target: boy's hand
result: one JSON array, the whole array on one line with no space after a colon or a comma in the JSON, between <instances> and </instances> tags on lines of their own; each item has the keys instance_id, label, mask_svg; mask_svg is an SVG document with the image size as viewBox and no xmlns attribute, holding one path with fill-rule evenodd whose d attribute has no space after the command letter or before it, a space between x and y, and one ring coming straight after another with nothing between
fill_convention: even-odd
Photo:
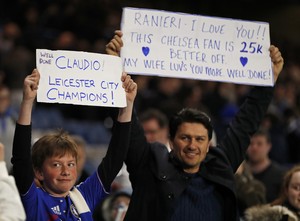
<instances>
[{"instance_id":1,"label":"boy's hand","mask_svg":"<svg viewBox=\"0 0 300 221\"><path fill-rule=\"evenodd\" d=\"M23 92L23 101L34 101L35 97L36 98L38 86L40 78L40 75L37 69L34 69L31 74L26 77L24 81Z\"/></svg>"},{"instance_id":2,"label":"boy's hand","mask_svg":"<svg viewBox=\"0 0 300 221\"><path fill-rule=\"evenodd\" d=\"M113 38L106 46L106 50L107 54L111 55L120 56L121 47L123 46L123 42L121 38L123 34L122 31L118 30L117 31L116 29L115 34Z\"/></svg>"},{"instance_id":3,"label":"boy's hand","mask_svg":"<svg viewBox=\"0 0 300 221\"><path fill-rule=\"evenodd\" d=\"M120 122L130 122L132 117L132 113L134 104L134 100L136 96L137 92L137 84L131 79L130 75L127 75L127 73L123 72L121 79L122 83L122 87L123 87L126 93L126 96L127 106L119 109L118 119L116 119Z\"/></svg>"},{"instance_id":4,"label":"boy's hand","mask_svg":"<svg viewBox=\"0 0 300 221\"><path fill-rule=\"evenodd\" d=\"M284 60L282 56L281 57L281 53L278 48L273 45L271 45L269 49L270 53L270 55L273 65L272 70L273 68L274 80L276 83L277 79L283 68Z\"/></svg>"},{"instance_id":5,"label":"boy's hand","mask_svg":"<svg viewBox=\"0 0 300 221\"><path fill-rule=\"evenodd\" d=\"M127 105L129 101L130 102L133 103L137 93L137 84L132 80L130 75L129 75L125 72L123 72L121 79L122 83L123 82L122 86L124 89L126 93L126 94Z\"/></svg>"}]
</instances>

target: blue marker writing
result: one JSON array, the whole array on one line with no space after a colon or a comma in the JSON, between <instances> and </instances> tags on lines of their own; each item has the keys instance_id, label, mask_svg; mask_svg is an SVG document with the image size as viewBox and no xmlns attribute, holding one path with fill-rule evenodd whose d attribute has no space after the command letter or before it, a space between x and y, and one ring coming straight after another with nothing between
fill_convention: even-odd
<instances>
[{"instance_id":1,"label":"blue marker writing","mask_svg":"<svg viewBox=\"0 0 300 221\"><path fill-rule=\"evenodd\" d=\"M99 61L97 60L77 59L68 58L64 56L60 56L56 58L55 62L56 66L60 69L77 69L75 68L82 70L99 70L101 67L101 65Z\"/></svg>"}]
</instances>

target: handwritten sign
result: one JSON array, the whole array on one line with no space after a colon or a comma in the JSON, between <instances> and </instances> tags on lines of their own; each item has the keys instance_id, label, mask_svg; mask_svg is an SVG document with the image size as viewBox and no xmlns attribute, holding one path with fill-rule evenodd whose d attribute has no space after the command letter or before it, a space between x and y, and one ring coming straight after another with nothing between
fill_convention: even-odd
<instances>
[{"instance_id":1,"label":"handwritten sign","mask_svg":"<svg viewBox=\"0 0 300 221\"><path fill-rule=\"evenodd\" d=\"M123 32L123 38L124 45L121 51L122 60L125 71L133 74L150 75L156 75L166 77L173 77L228 82L244 84L261 85L273 85L274 81L271 66L271 62L268 51L270 44L269 23L255 22L187 14L136 8L124 8L122 17L121 28Z\"/></svg>"},{"instance_id":2,"label":"handwritten sign","mask_svg":"<svg viewBox=\"0 0 300 221\"><path fill-rule=\"evenodd\" d=\"M36 64L41 76L37 97L37 102L74 104L79 105L122 107L126 106L126 95L121 83L122 65L121 58L109 55L83 52L69 51L64 51L60 50L54 51L43 49L36 49Z\"/></svg>"}]
</instances>

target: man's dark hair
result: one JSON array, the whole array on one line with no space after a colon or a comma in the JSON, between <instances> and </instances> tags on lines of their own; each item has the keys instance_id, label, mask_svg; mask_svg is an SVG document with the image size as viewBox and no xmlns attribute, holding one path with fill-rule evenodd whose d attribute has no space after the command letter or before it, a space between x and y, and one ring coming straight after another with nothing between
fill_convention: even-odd
<instances>
[{"instance_id":1,"label":"man's dark hair","mask_svg":"<svg viewBox=\"0 0 300 221\"><path fill-rule=\"evenodd\" d=\"M160 128L164 128L168 126L168 119L164 113L157 109L147 109L147 110L143 112L140 116L140 121L141 123L154 119L157 121Z\"/></svg>"},{"instance_id":2,"label":"man's dark hair","mask_svg":"<svg viewBox=\"0 0 300 221\"><path fill-rule=\"evenodd\" d=\"M199 123L203 125L207 130L208 132L208 137L211 141L213 129L211 121L207 114L199 110L191 108L184 108L171 118L169 125L170 137L173 140L176 134L178 127L183 123Z\"/></svg>"},{"instance_id":3,"label":"man's dark hair","mask_svg":"<svg viewBox=\"0 0 300 221\"><path fill-rule=\"evenodd\" d=\"M254 133L252 137L258 136L262 136L266 138L267 142L267 143L271 143L271 136L269 132L267 132L269 131L264 129L260 129L256 131L255 134Z\"/></svg>"}]
</instances>

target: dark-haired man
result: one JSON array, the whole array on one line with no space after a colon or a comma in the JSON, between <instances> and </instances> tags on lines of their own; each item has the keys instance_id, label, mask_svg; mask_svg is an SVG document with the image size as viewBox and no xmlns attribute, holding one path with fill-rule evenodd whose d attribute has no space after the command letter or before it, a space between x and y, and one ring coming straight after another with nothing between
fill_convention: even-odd
<instances>
[{"instance_id":1,"label":"dark-haired man","mask_svg":"<svg viewBox=\"0 0 300 221\"><path fill-rule=\"evenodd\" d=\"M258 128L273 96L273 87L254 87L228 128L224 137L216 148L209 148L212 135L212 125L210 119L205 113L192 109L185 109L181 111L170 120L170 140L173 150L169 153L164 145L159 143L147 143L143 130L137 118L133 115L131 133L125 131L130 137L130 147L125 162L130 175L133 191L129 207L125 219L132 221L136 220L151 221L169 220L174 221L217 221L221 220L232 221L239 219L234 184L234 173L244 159L246 150L250 142L250 138ZM283 66L283 59L278 48L270 46L270 56L273 63L273 71L275 82ZM114 37L106 47L107 54L118 55L123 44L122 39L122 32L116 31Z\"/></svg>"}]
</instances>

